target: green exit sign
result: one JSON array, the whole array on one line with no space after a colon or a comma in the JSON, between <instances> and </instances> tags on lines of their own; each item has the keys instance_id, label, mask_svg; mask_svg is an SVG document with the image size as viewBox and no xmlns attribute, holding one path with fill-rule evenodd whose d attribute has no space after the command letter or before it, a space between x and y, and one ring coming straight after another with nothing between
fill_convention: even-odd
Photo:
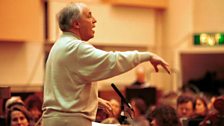
<instances>
[{"instance_id":1,"label":"green exit sign","mask_svg":"<svg viewBox=\"0 0 224 126\"><path fill-rule=\"evenodd\" d=\"M201 33L197 34L194 34L194 45L200 45L211 46L220 45L224 45L224 33Z\"/></svg>"}]
</instances>

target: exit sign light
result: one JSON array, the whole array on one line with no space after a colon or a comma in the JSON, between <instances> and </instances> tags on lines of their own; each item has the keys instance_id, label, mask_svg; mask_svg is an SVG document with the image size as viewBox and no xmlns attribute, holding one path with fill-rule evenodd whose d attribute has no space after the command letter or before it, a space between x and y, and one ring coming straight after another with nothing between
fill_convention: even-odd
<instances>
[{"instance_id":1,"label":"exit sign light","mask_svg":"<svg viewBox=\"0 0 224 126\"><path fill-rule=\"evenodd\" d=\"M224 45L224 33L200 33L198 34L194 34L194 45L200 45L209 46Z\"/></svg>"}]
</instances>

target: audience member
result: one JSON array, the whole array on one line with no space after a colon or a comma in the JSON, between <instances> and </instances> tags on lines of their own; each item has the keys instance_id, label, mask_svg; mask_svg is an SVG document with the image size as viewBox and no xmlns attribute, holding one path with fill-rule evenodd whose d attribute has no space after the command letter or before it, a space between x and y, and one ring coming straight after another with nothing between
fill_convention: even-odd
<instances>
[{"instance_id":1,"label":"audience member","mask_svg":"<svg viewBox=\"0 0 224 126\"><path fill-rule=\"evenodd\" d=\"M159 106L155 107L155 108L150 114L151 122L151 126L181 126L181 124L176 112L176 110L172 107L168 105L163 105Z\"/></svg>"},{"instance_id":2,"label":"audience member","mask_svg":"<svg viewBox=\"0 0 224 126\"><path fill-rule=\"evenodd\" d=\"M190 126L197 126L199 125L201 121L203 121L205 117L206 117L208 113L208 109L206 99L204 97L200 96L199 96L195 98L193 105L194 113L193 117L189 119L188 124Z\"/></svg>"},{"instance_id":3,"label":"audience member","mask_svg":"<svg viewBox=\"0 0 224 126\"><path fill-rule=\"evenodd\" d=\"M41 117L42 113L42 109L41 111L42 107L42 101L40 97L35 94L28 96L25 100L24 102L26 107L32 115L36 122L37 121L39 121L37 120Z\"/></svg>"},{"instance_id":4,"label":"audience member","mask_svg":"<svg viewBox=\"0 0 224 126\"><path fill-rule=\"evenodd\" d=\"M24 106L24 102L21 98L20 96L13 96L7 100L5 104L5 108L6 114L8 110L15 105L19 105Z\"/></svg>"},{"instance_id":5,"label":"audience member","mask_svg":"<svg viewBox=\"0 0 224 126\"><path fill-rule=\"evenodd\" d=\"M135 73L136 79L131 85L131 87L144 87L148 84L146 84L146 78L145 80L146 74L145 76L146 73L144 68L140 66L139 66L135 69Z\"/></svg>"},{"instance_id":6,"label":"audience member","mask_svg":"<svg viewBox=\"0 0 224 126\"><path fill-rule=\"evenodd\" d=\"M112 111L113 115L113 117L117 119L119 119L121 111L121 107L120 102L115 99L111 99L110 101L113 113Z\"/></svg>"},{"instance_id":7,"label":"audience member","mask_svg":"<svg viewBox=\"0 0 224 126\"><path fill-rule=\"evenodd\" d=\"M149 126L149 122L146 118L145 116L147 109L147 108L146 104L144 100L140 98L133 98L130 100L130 104L132 105L134 112L133 116L133 120L131 121L131 125L138 126Z\"/></svg>"},{"instance_id":8,"label":"audience member","mask_svg":"<svg viewBox=\"0 0 224 126\"><path fill-rule=\"evenodd\" d=\"M205 116L207 115L208 111L207 103L205 98L203 97L198 96L198 98L197 96L194 102L194 107L193 105L194 109L194 112L196 115Z\"/></svg>"},{"instance_id":9,"label":"audience member","mask_svg":"<svg viewBox=\"0 0 224 126\"><path fill-rule=\"evenodd\" d=\"M214 102L218 96L212 96L209 101L208 104L207 103L209 113L212 112L216 111L213 105L214 105Z\"/></svg>"},{"instance_id":10,"label":"audience member","mask_svg":"<svg viewBox=\"0 0 224 126\"><path fill-rule=\"evenodd\" d=\"M26 108L20 105L14 105L14 106L8 109L6 116L6 120L7 120L6 122L7 126L33 126L34 124L33 120L31 116L31 115Z\"/></svg>"},{"instance_id":11,"label":"audience member","mask_svg":"<svg viewBox=\"0 0 224 126\"><path fill-rule=\"evenodd\" d=\"M112 99L108 101L111 103L112 111L112 115L110 115L100 110L98 110L97 115L97 121L105 124L120 124L119 120L121 111L121 106L119 102L115 99Z\"/></svg>"},{"instance_id":12,"label":"audience member","mask_svg":"<svg viewBox=\"0 0 224 126\"><path fill-rule=\"evenodd\" d=\"M213 105L216 111L211 113L210 112L208 116L206 116L206 118L201 122L200 126L224 126L224 96L220 96L216 98Z\"/></svg>"},{"instance_id":13,"label":"audience member","mask_svg":"<svg viewBox=\"0 0 224 126\"><path fill-rule=\"evenodd\" d=\"M6 114L10 108L16 105L24 106L24 102L22 100L20 96L14 96L10 97L10 98L6 100L4 107L4 112L2 116L1 117L0 123L1 125L5 125L6 124L6 120L5 117L6 119Z\"/></svg>"},{"instance_id":14,"label":"audience member","mask_svg":"<svg viewBox=\"0 0 224 126\"><path fill-rule=\"evenodd\" d=\"M181 122L184 126L187 125L188 125L188 119L192 117L193 113L193 104L194 100L192 96L188 94L183 94L179 96L178 95L177 102L177 109L176 107L177 114Z\"/></svg>"}]
</instances>

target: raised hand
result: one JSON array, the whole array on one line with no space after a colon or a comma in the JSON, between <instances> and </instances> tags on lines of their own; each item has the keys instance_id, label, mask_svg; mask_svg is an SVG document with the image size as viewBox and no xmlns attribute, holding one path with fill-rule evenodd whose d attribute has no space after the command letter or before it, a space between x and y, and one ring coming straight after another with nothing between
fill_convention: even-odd
<instances>
[{"instance_id":1,"label":"raised hand","mask_svg":"<svg viewBox=\"0 0 224 126\"><path fill-rule=\"evenodd\" d=\"M158 66L159 65L160 65L166 70L169 75L170 73L170 71L168 63L163 59L157 55L156 54L152 54L150 61L150 62L153 66L156 72L158 72L159 71Z\"/></svg>"}]
</instances>

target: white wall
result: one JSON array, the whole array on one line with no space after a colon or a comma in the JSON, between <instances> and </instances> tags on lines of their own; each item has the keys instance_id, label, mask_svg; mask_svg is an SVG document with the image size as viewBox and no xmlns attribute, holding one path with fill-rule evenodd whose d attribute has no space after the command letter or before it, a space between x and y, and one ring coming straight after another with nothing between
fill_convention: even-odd
<instances>
[{"instance_id":1,"label":"white wall","mask_svg":"<svg viewBox=\"0 0 224 126\"><path fill-rule=\"evenodd\" d=\"M91 40L94 44L113 45L119 45L140 46L149 46L149 45L153 46L155 42L155 12L151 9L136 8L130 7L117 7L106 4L103 4L99 5L91 6L92 11L93 9L93 14L96 18L98 22L96 24L96 31L95 38Z\"/></svg>"},{"instance_id":2,"label":"white wall","mask_svg":"<svg viewBox=\"0 0 224 126\"><path fill-rule=\"evenodd\" d=\"M1 0L0 3L0 18L1 16L0 25L0 30L1 28L0 36L0 40L21 41L32 41L36 42L43 41L44 39L44 35L43 31L44 27L44 15L43 17L44 11L44 1L38 0L23 0L22 2L18 0Z\"/></svg>"},{"instance_id":3,"label":"white wall","mask_svg":"<svg viewBox=\"0 0 224 126\"><path fill-rule=\"evenodd\" d=\"M222 0L202 0L204 1L199 0L195 0L194 3L193 18L193 22L194 28L193 30L195 33L200 32L224 32L224 7L223 9L224 1Z\"/></svg>"},{"instance_id":4,"label":"white wall","mask_svg":"<svg viewBox=\"0 0 224 126\"><path fill-rule=\"evenodd\" d=\"M92 40L90 40L93 44L100 45L113 45L117 46L121 45L126 46L126 45L131 46L153 46L155 42L155 14L154 10L150 9L141 8L127 7L121 7L113 6L109 4L104 4L96 2L96 3L87 3L89 7L97 21L95 31L96 31L95 36ZM65 2L59 1L50 1L49 4L49 41L54 42L56 38L60 35L60 31L58 28L56 21L56 15L62 7L69 3Z\"/></svg>"},{"instance_id":5,"label":"white wall","mask_svg":"<svg viewBox=\"0 0 224 126\"><path fill-rule=\"evenodd\" d=\"M44 48L43 44L44 40L44 1L36 0L23 0L22 2L18 0L0 0L0 18L1 16L0 25L0 30L1 28L0 37L0 86L11 86L13 91L27 91L31 88L35 88L31 90L40 90L43 80L43 60L44 56L43 52Z\"/></svg>"},{"instance_id":6,"label":"white wall","mask_svg":"<svg viewBox=\"0 0 224 126\"><path fill-rule=\"evenodd\" d=\"M8 86L12 87L11 91L29 91L31 90L40 91L43 80L44 60L43 48L43 44L32 42L17 43L9 42L1 42L0 45L0 70L1 68L0 75L0 85L3 86Z\"/></svg>"}]
</instances>

